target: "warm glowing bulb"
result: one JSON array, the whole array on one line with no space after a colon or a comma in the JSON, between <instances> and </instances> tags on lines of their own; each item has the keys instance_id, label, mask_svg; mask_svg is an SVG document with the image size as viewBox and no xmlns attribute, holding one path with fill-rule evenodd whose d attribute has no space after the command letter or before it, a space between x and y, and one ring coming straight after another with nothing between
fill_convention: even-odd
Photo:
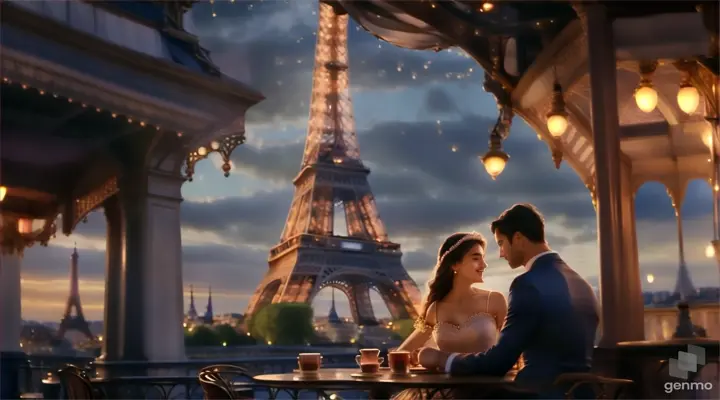
<instances>
[{"instance_id":1,"label":"warm glowing bulb","mask_svg":"<svg viewBox=\"0 0 720 400\"><path fill-rule=\"evenodd\" d=\"M484 2L482 5L482 10L486 12L488 12L492 10L494 8L494 4L490 2Z\"/></svg>"},{"instance_id":2,"label":"warm glowing bulb","mask_svg":"<svg viewBox=\"0 0 720 400\"><path fill-rule=\"evenodd\" d=\"M677 95L677 99L678 105L681 110L687 114L691 114L695 112L699 106L700 98L698 90L694 86L690 85L685 85L680 87Z\"/></svg>"},{"instance_id":3,"label":"warm glowing bulb","mask_svg":"<svg viewBox=\"0 0 720 400\"><path fill-rule=\"evenodd\" d=\"M634 95L636 103L639 109L647 113L652 112L656 108L658 100L658 93L653 87L648 85L643 85L645 86L641 86L636 90Z\"/></svg>"},{"instance_id":4,"label":"warm glowing bulb","mask_svg":"<svg viewBox=\"0 0 720 400\"><path fill-rule=\"evenodd\" d=\"M507 163L507 158L502 156L498 154L491 154L483 157L482 161L484 165L487 172L491 177L494 180L502 173Z\"/></svg>"},{"instance_id":5,"label":"warm glowing bulb","mask_svg":"<svg viewBox=\"0 0 720 400\"><path fill-rule=\"evenodd\" d=\"M4 199L7 193L7 188L4 186L0 186L0 201L1 203Z\"/></svg>"},{"instance_id":6,"label":"warm glowing bulb","mask_svg":"<svg viewBox=\"0 0 720 400\"><path fill-rule=\"evenodd\" d=\"M646 277L648 283L653 283L655 278L653 274L648 274Z\"/></svg>"},{"instance_id":7,"label":"warm glowing bulb","mask_svg":"<svg viewBox=\"0 0 720 400\"><path fill-rule=\"evenodd\" d=\"M220 143L216 141L212 141L211 144L212 151L213 150L218 150L220 147Z\"/></svg>"},{"instance_id":8,"label":"warm glowing bulb","mask_svg":"<svg viewBox=\"0 0 720 400\"><path fill-rule=\"evenodd\" d=\"M715 250L713 245L709 243L705 249L705 256L708 258L713 258L715 255Z\"/></svg>"},{"instance_id":9,"label":"warm glowing bulb","mask_svg":"<svg viewBox=\"0 0 720 400\"><path fill-rule=\"evenodd\" d=\"M708 149L712 149L713 140L712 135L712 128L710 128L703 132L702 139L702 141Z\"/></svg>"},{"instance_id":10,"label":"warm glowing bulb","mask_svg":"<svg viewBox=\"0 0 720 400\"><path fill-rule=\"evenodd\" d=\"M566 116L561 114L550 114L547 119L547 127L552 136L556 138L560 137L564 134L567 129L568 125L568 120Z\"/></svg>"},{"instance_id":11,"label":"warm glowing bulb","mask_svg":"<svg viewBox=\"0 0 720 400\"><path fill-rule=\"evenodd\" d=\"M197 151L198 155L203 156L205 156L207 153L207 149L204 147L199 147Z\"/></svg>"},{"instance_id":12,"label":"warm glowing bulb","mask_svg":"<svg viewBox=\"0 0 720 400\"><path fill-rule=\"evenodd\" d=\"M18 219L18 232L21 234L28 234L32 233L32 220L28 219L27 219L22 218Z\"/></svg>"}]
</instances>

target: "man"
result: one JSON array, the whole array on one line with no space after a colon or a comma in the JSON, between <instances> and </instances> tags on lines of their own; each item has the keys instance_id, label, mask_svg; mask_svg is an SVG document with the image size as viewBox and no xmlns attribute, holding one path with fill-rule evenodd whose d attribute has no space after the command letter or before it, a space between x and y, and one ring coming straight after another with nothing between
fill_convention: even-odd
<instances>
[{"instance_id":1,"label":"man","mask_svg":"<svg viewBox=\"0 0 720 400\"><path fill-rule=\"evenodd\" d=\"M497 344L484 353L471 354L447 353L424 347L419 354L419 363L427 368L440 368L452 375L487 375L504 376L523 354L525 365L517 374L516 381L520 386L535 390L541 397L562 398L562 388L552 388L553 381L561 374L571 372L586 372L590 370L597 326L599 321L597 300L591 286L564 262L556 252L552 251L545 240L544 223L543 217L534 206L527 204L518 204L505 211L491 225L491 230L500 249L500 256L506 260L512 269L525 265L526 272L515 278L510 287L508 313Z\"/></svg>"}]
</instances>

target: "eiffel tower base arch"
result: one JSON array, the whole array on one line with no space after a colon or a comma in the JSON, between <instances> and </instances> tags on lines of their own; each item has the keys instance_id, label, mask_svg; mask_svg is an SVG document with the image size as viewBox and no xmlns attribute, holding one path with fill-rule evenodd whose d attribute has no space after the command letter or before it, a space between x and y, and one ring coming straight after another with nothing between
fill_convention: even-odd
<instances>
[{"instance_id":1,"label":"eiffel tower base arch","mask_svg":"<svg viewBox=\"0 0 720 400\"><path fill-rule=\"evenodd\" d=\"M377 323L369 292L374 289L381 297L393 319L415 319L418 315L417 307L420 302L420 293L415 283L403 267L400 253L388 254L377 252L361 254L323 248L315 248L306 243L298 248L271 261L269 271L257 288L245 314L247 318L269 304L290 302L311 304L321 290L328 287L333 287L343 292L348 299L353 320L359 325L373 325ZM335 237L326 239L332 242L342 242L347 239Z\"/></svg>"},{"instance_id":2,"label":"eiffel tower base arch","mask_svg":"<svg viewBox=\"0 0 720 400\"><path fill-rule=\"evenodd\" d=\"M392 281L375 281L361 275L341 275L321 283L308 299L308 303L312 303L319 292L326 288L331 287L339 290L347 297L350 307L351 316L356 324L370 326L378 324L377 319L370 295L371 290L375 290L382 298L393 320L408 319L413 319L417 317L417 313L412 303L404 298L401 291L397 289Z\"/></svg>"}]
</instances>

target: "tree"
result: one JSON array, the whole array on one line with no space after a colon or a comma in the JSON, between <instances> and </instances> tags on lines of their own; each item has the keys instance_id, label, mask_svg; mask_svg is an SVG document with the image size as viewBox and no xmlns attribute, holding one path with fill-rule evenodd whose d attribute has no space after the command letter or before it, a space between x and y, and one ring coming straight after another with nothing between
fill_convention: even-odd
<instances>
[{"instance_id":1,"label":"tree","mask_svg":"<svg viewBox=\"0 0 720 400\"><path fill-rule=\"evenodd\" d=\"M215 331L220 342L226 344L227 346L248 345L255 344L255 339L246 335L238 331L230 325L226 324L216 326Z\"/></svg>"},{"instance_id":2,"label":"tree","mask_svg":"<svg viewBox=\"0 0 720 400\"><path fill-rule=\"evenodd\" d=\"M185 342L186 346L213 346L222 345L216 332L212 329L208 327L200 325L193 328L192 332L187 332L185 338Z\"/></svg>"},{"instance_id":3,"label":"tree","mask_svg":"<svg viewBox=\"0 0 720 400\"><path fill-rule=\"evenodd\" d=\"M400 340L404 340L413 332L414 328L414 321L411 319L401 319L393 321L393 332L397 334Z\"/></svg>"},{"instance_id":4,"label":"tree","mask_svg":"<svg viewBox=\"0 0 720 400\"><path fill-rule=\"evenodd\" d=\"M313 311L310 305L303 303L277 303L268 305L260 310L253 316L248 324L249 330L254 337L259 338L266 342L281 345L304 345L314 337L314 331L312 323L313 317Z\"/></svg>"}]
</instances>

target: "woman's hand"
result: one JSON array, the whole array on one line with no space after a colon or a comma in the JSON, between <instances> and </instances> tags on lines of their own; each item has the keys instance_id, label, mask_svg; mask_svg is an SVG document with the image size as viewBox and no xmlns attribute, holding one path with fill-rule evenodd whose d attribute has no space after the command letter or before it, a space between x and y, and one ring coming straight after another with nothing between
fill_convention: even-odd
<instances>
[{"instance_id":1,"label":"woman's hand","mask_svg":"<svg viewBox=\"0 0 720 400\"><path fill-rule=\"evenodd\" d=\"M419 354L421 349L419 348L414 350L413 350L410 355L410 362L411 366L417 366L420 364L419 361Z\"/></svg>"}]
</instances>

